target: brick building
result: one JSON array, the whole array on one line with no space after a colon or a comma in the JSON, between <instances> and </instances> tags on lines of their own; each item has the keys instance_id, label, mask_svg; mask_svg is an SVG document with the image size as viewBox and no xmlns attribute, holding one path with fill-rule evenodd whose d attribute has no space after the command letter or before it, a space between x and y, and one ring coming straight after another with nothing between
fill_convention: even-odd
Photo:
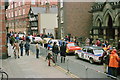
<instances>
[{"instance_id":1,"label":"brick building","mask_svg":"<svg viewBox=\"0 0 120 80\"><path fill-rule=\"evenodd\" d=\"M29 24L30 26L29 22L29 18L28 14L29 14L30 7L46 7L46 5L44 4L46 4L45 0L42 0L44 2L41 2L41 0L29 0L26 1L24 0L21 1L17 0L14 2L11 1L9 4L9 6L7 10L6 11L7 22L6 27L9 27L8 31L9 29L9 33L10 31L26 33L29 31L30 27ZM57 2L49 2L51 6L52 5L57 5Z\"/></svg>"},{"instance_id":2,"label":"brick building","mask_svg":"<svg viewBox=\"0 0 120 80\"><path fill-rule=\"evenodd\" d=\"M7 6L5 6L6 4L4 0L1 0L0 3L0 59L3 58L7 58L8 54L7 56L7 48L6 43L7 45L6 40L6 33L5 20L5 10Z\"/></svg>"},{"instance_id":3,"label":"brick building","mask_svg":"<svg viewBox=\"0 0 120 80\"><path fill-rule=\"evenodd\" d=\"M59 35L62 35L62 37L68 34L71 34L72 36L83 37L81 36L88 37L89 37L89 32L91 28L92 24L92 14L87 11L90 11L91 5L92 7L93 2L60 2L59 4L58 23L59 21L58 25L59 24L58 28L59 26Z\"/></svg>"}]
</instances>

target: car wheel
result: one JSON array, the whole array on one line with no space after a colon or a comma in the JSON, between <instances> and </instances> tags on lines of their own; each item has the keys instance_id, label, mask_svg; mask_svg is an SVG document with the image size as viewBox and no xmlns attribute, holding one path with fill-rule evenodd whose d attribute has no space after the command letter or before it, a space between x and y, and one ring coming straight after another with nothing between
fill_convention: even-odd
<instances>
[{"instance_id":1,"label":"car wheel","mask_svg":"<svg viewBox=\"0 0 120 80\"><path fill-rule=\"evenodd\" d=\"M94 61L91 57L89 60L92 65L94 62Z\"/></svg>"},{"instance_id":2,"label":"car wheel","mask_svg":"<svg viewBox=\"0 0 120 80\"><path fill-rule=\"evenodd\" d=\"M77 53L75 55L76 60L77 59L79 59L79 57Z\"/></svg>"}]
</instances>

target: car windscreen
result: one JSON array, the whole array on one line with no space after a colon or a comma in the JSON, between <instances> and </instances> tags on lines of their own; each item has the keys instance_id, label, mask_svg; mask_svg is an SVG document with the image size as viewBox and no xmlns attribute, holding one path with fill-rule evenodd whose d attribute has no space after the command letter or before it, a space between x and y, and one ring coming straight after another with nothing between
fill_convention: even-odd
<instances>
[{"instance_id":1,"label":"car windscreen","mask_svg":"<svg viewBox=\"0 0 120 80\"><path fill-rule=\"evenodd\" d=\"M95 55L99 54L103 54L104 51L101 49L94 49L93 51Z\"/></svg>"},{"instance_id":2,"label":"car windscreen","mask_svg":"<svg viewBox=\"0 0 120 80\"><path fill-rule=\"evenodd\" d=\"M74 43L68 43L67 45L68 47L73 46L78 46Z\"/></svg>"}]
</instances>

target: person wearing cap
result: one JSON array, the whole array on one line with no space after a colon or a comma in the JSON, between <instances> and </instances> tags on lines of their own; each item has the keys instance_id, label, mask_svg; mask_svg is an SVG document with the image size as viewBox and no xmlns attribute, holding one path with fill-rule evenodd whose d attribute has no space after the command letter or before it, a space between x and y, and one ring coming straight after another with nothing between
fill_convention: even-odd
<instances>
[{"instance_id":1,"label":"person wearing cap","mask_svg":"<svg viewBox=\"0 0 120 80\"><path fill-rule=\"evenodd\" d=\"M111 75L115 77L117 77L117 70L119 66L120 59L117 53L117 50L115 49L113 49L109 57L109 68L110 72L109 70L109 75Z\"/></svg>"}]
</instances>

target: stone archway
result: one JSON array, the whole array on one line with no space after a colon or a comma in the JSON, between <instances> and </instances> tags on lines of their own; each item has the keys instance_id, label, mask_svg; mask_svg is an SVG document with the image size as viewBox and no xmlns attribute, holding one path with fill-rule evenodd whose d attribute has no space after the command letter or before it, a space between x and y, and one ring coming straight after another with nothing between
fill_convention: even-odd
<instances>
[{"instance_id":1,"label":"stone archway","mask_svg":"<svg viewBox=\"0 0 120 80\"><path fill-rule=\"evenodd\" d=\"M98 36L99 38L103 38L103 34L102 23L100 19L98 17L97 21L98 33L99 35Z\"/></svg>"},{"instance_id":2,"label":"stone archway","mask_svg":"<svg viewBox=\"0 0 120 80\"><path fill-rule=\"evenodd\" d=\"M113 27L113 22L112 18L110 14L107 14L107 19L106 17L107 22L106 35L107 39L115 39L115 29Z\"/></svg>"},{"instance_id":3,"label":"stone archway","mask_svg":"<svg viewBox=\"0 0 120 80\"><path fill-rule=\"evenodd\" d=\"M119 22L118 27L118 40L120 40L120 16L118 19L118 24Z\"/></svg>"}]
</instances>

